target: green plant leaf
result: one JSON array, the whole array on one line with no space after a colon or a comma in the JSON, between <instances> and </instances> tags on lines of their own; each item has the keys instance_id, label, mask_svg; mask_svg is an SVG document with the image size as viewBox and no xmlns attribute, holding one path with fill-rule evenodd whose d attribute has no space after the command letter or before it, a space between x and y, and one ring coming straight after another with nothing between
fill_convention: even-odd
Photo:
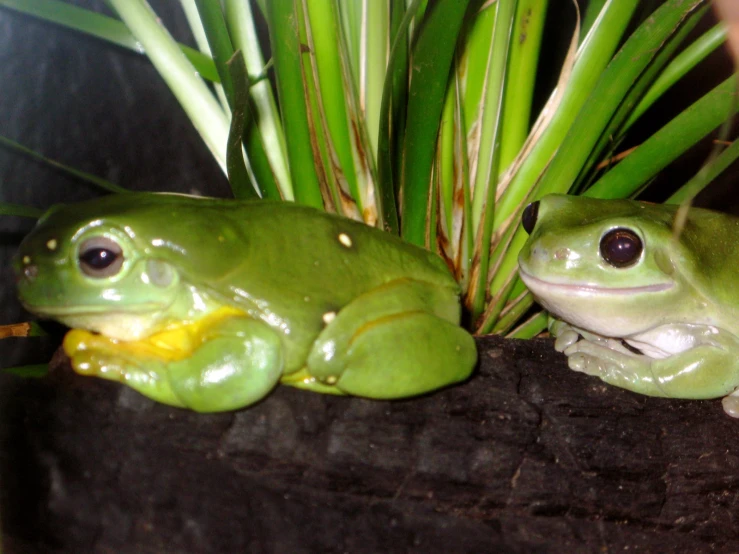
<instances>
[{"instance_id":1,"label":"green plant leaf","mask_svg":"<svg viewBox=\"0 0 739 554\"><path fill-rule=\"evenodd\" d=\"M429 6L424 18L415 33L413 51L413 65L407 106L406 125L402 156L401 207L401 232L404 239L413 244L424 245L431 242L426 235L426 215L429 211L431 176L434 153L449 73L458 35L469 0L440 0Z\"/></svg>"},{"instance_id":2,"label":"green plant leaf","mask_svg":"<svg viewBox=\"0 0 739 554\"><path fill-rule=\"evenodd\" d=\"M242 140L245 126L250 117L248 76L247 78L246 71L241 52L236 52L226 65L229 72L229 81L231 89L231 101L233 105L231 123L228 141L227 156L228 177L235 199L258 199L259 195L252 184L244 160L242 145Z\"/></svg>"},{"instance_id":3,"label":"green plant leaf","mask_svg":"<svg viewBox=\"0 0 739 554\"><path fill-rule=\"evenodd\" d=\"M657 100L673 85L678 81L689 71L695 67L726 40L726 29L724 25L717 24L677 55L661 73L641 99L639 103L630 115L621 132L626 130Z\"/></svg>"},{"instance_id":4,"label":"green plant leaf","mask_svg":"<svg viewBox=\"0 0 739 554\"><path fill-rule=\"evenodd\" d=\"M603 176L600 180L584 192L584 195L599 198L617 198L630 196L671 162L709 133L718 127L731 115L738 111L739 106L736 102L736 79L733 75L726 80L670 121Z\"/></svg>"},{"instance_id":5,"label":"green plant leaf","mask_svg":"<svg viewBox=\"0 0 739 554\"><path fill-rule=\"evenodd\" d=\"M221 84L231 109L234 110L234 92L228 62L232 60L234 49L227 28L220 0L194 0L197 8L220 79Z\"/></svg>"},{"instance_id":6,"label":"green plant leaf","mask_svg":"<svg viewBox=\"0 0 739 554\"><path fill-rule=\"evenodd\" d=\"M40 161L44 164L54 168L106 191L116 193L126 193L128 190L106 180L86 172L81 171L46 157L6 137L0 136L0 145L4 146Z\"/></svg>"},{"instance_id":7,"label":"green plant leaf","mask_svg":"<svg viewBox=\"0 0 739 554\"><path fill-rule=\"evenodd\" d=\"M378 152L377 156L379 200L384 217L384 229L388 232L400 234L397 205L397 195L399 191L402 153L405 133L407 90L407 81L409 58L408 38L412 19L418 13L422 0L413 0L404 13L401 2L392 3L390 35L393 39L384 82L378 136Z\"/></svg>"},{"instance_id":8,"label":"green plant leaf","mask_svg":"<svg viewBox=\"0 0 739 554\"><path fill-rule=\"evenodd\" d=\"M684 202L689 202L708 184L736 161L739 157L739 140L734 140L731 144L712 159L690 180L681 187L664 202L667 204L681 204Z\"/></svg>"},{"instance_id":9,"label":"green plant leaf","mask_svg":"<svg viewBox=\"0 0 739 554\"><path fill-rule=\"evenodd\" d=\"M521 149L528 135L530 128L531 110L537 73L539 53L549 0L519 0L517 5L509 56L508 55L505 96L506 100L503 116L500 156L500 168L504 170L509 166Z\"/></svg>"},{"instance_id":10,"label":"green plant leaf","mask_svg":"<svg viewBox=\"0 0 739 554\"><path fill-rule=\"evenodd\" d=\"M319 208L324 206L317 166L320 155L311 135L306 98L306 78L301 60L301 42L298 28L299 17L293 0L271 0L265 4L276 77L279 102L282 110L282 122L286 140L290 171L296 175L300 175L300 180L293 182L295 201Z\"/></svg>"},{"instance_id":11,"label":"green plant leaf","mask_svg":"<svg viewBox=\"0 0 739 554\"><path fill-rule=\"evenodd\" d=\"M286 142L271 84L268 78L257 78L266 72L265 65L250 3L242 0L225 0L225 17L234 47L242 52L250 84L249 88L251 101L250 108L253 114L246 128L244 140L251 168L266 198L282 198L286 200L294 200L293 185L288 164ZM279 194L274 193L271 182L276 184ZM258 153L260 147L264 152L264 158Z\"/></svg>"},{"instance_id":12,"label":"green plant leaf","mask_svg":"<svg viewBox=\"0 0 739 554\"><path fill-rule=\"evenodd\" d=\"M500 173L500 151L503 111L505 106L506 76L509 60L508 56L516 12L516 0L498 0L493 6L496 12L485 79L485 91L483 95L478 124L482 127L473 186L472 217L472 225L475 230L474 250L471 264L469 286L465 300L472 318L476 319L484 309L487 291L490 244L494 227L495 207L498 177Z\"/></svg>"},{"instance_id":13,"label":"green plant leaf","mask_svg":"<svg viewBox=\"0 0 739 554\"><path fill-rule=\"evenodd\" d=\"M11 374L24 378L40 378L45 376L48 374L49 370L48 364L37 364L35 365L29 365L3 369L2 371Z\"/></svg>"},{"instance_id":14,"label":"green plant leaf","mask_svg":"<svg viewBox=\"0 0 739 554\"><path fill-rule=\"evenodd\" d=\"M226 156L229 130L229 119L211 92L199 76L192 65L182 53L177 45L145 0L108 0L123 21L144 47L150 60L173 92L217 161L226 174Z\"/></svg>"},{"instance_id":15,"label":"green plant leaf","mask_svg":"<svg viewBox=\"0 0 739 554\"><path fill-rule=\"evenodd\" d=\"M0 215L21 217L34 219L38 219L43 214L42 210L28 206L15 204L6 202L0 202Z\"/></svg>"},{"instance_id":16,"label":"green plant leaf","mask_svg":"<svg viewBox=\"0 0 739 554\"><path fill-rule=\"evenodd\" d=\"M602 118L606 121L586 160L582 165L578 176L570 190L579 191L592 178L596 165L615 148L614 137L622 136L624 124L641 99L686 37L708 10L705 1L697 0L689 11L678 1L665 3L634 32L603 74L603 81L596 89L585 109L602 109L590 115L598 122L586 125L588 133L577 141L573 141L566 146L588 144L594 135L594 127L601 125ZM647 64L634 63L634 57L645 51L653 53ZM634 80L630 84L622 79L631 74ZM630 72L635 66L643 69L638 74ZM594 102L595 94L601 94L598 103ZM615 96L602 96L609 93Z\"/></svg>"}]
</instances>

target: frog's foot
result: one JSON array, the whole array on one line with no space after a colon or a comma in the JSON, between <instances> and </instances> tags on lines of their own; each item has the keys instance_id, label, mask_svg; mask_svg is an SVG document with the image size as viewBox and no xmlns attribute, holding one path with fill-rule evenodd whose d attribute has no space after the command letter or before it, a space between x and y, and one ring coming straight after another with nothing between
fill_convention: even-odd
<instances>
[{"instance_id":1,"label":"frog's foot","mask_svg":"<svg viewBox=\"0 0 739 554\"><path fill-rule=\"evenodd\" d=\"M455 291L408 279L391 283L362 295L341 310L318 337L308 358L307 368L310 374L323 383L329 384L348 394L373 398L401 398L425 393L466 379L474 368L477 357L474 339L455 323L459 313L459 302Z\"/></svg>"},{"instance_id":2,"label":"frog's foot","mask_svg":"<svg viewBox=\"0 0 739 554\"><path fill-rule=\"evenodd\" d=\"M550 319L548 327L551 335L555 337L555 350L559 352L564 352L565 349L574 344L580 339L580 334L576 329L567 323L560 320Z\"/></svg>"},{"instance_id":3,"label":"frog's foot","mask_svg":"<svg viewBox=\"0 0 739 554\"><path fill-rule=\"evenodd\" d=\"M549 324L549 329L552 335L556 337L555 344L555 350L562 352L582 339L589 342L600 345L626 353L631 352L621 344L620 340L604 337L575 327L563 321L558 320L554 320Z\"/></svg>"},{"instance_id":4,"label":"frog's foot","mask_svg":"<svg viewBox=\"0 0 739 554\"><path fill-rule=\"evenodd\" d=\"M418 312L401 315L378 321L371 327L357 336L351 344L346 361L346 367L337 382L337 387L350 394L375 398L399 398L417 395L465 380L471 373L477 358L474 339L459 326L427 313Z\"/></svg>"},{"instance_id":5,"label":"frog's foot","mask_svg":"<svg viewBox=\"0 0 739 554\"><path fill-rule=\"evenodd\" d=\"M282 342L278 334L263 322L245 317L230 317L202 330L195 338L195 346L190 352L182 352L175 357L164 356L144 343L121 343L82 331L71 331L65 338L64 347L78 373L119 381L133 388L142 394L159 402L203 412L225 411L241 408L260 400L275 386L281 376L284 363Z\"/></svg>"},{"instance_id":6,"label":"frog's foot","mask_svg":"<svg viewBox=\"0 0 739 554\"><path fill-rule=\"evenodd\" d=\"M722 406L725 413L730 416L734 418L739 418L739 390L736 390L727 396L722 399Z\"/></svg>"},{"instance_id":7,"label":"frog's foot","mask_svg":"<svg viewBox=\"0 0 739 554\"><path fill-rule=\"evenodd\" d=\"M156 358L138 355L118 343L103 336L94 334L81 330L72 330L65 336L63 347L75 372L85 376L93 376L125 384L160 402L181 407L181 402L177 399L168 383L166 371L162 360Z\"/></svg>"},{"instance_id":8,"label":"frog's foot","mask_svg":"<svg viewBox=\"0 0 739 554\"><path fill-rule=\"evenodd\" d=\"M651 360L645 356L633 353L621 344L620 340L610 339L605 339L594 342L590 340L582 339L563 350L568 359L568 365L573 370L598 377L609 384L644 394L649 394L655 396L666 396L653 376L651 368Z\"/></svg>"},{"instance_id":9,"label":"frog's foot","mask_svg":"<svg viewBox=\"0 0 739 554\"><path fill-rule=\"evenodd\" d=\"M734 353L737 349L729 347L736 342L735 338L727 333L721 333L713 336L714 344L701 344L663 358L655 358L630 351L619 342L612 339L600 343L582 339L565 350L570 368L600 377L607 383L646 395L679 398L716 398L731 393L739 386L739 364ZM734 405L736 401L732 395L724 401L726 413L739 412Z\"/></svg>"}]
</instances>

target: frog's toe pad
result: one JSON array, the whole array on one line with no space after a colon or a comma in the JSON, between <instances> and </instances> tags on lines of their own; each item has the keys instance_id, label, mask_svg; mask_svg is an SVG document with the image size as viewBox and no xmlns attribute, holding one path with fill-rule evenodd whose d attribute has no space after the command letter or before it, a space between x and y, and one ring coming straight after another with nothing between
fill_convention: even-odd
<instances>
[{"instance_id":1,"label":"frog's toe pad","mask_svg":"<svg viewBox=\"0 0 739 554\"><path fill-rule=\"evenodd\" d=\"M722 399L722 406L726 414L734 418L739 418L739 398L736 391L735 392L727 396Z\"/></svg>"},{"instance_id":2,"label":"frog's toe pad","mask_svg":"<svg viewBox=\"0 0 739 554\"><path fill-rule=\"evenodd\" d=\"M557 335L554 346L556 351L560 352L564 352L568 348L576 343L580 338L579 334L571 328L568 328Z\"/></svg>"},{"instance_id":3,"label":"frog's toe pad","mask_svg":"<svg viewBox=\"0 0 739 554\"><path fill-rule=\"evenodd\" d=\"M580 352L575 352L575 353L568 355L568 364L569 368L575 371L590 375L599 376L603 374L603 368L599 359L590 355Z\"/></svg>"},{"instance_id":4,"label":"frog's toe pad","mask_svg":"<svg viewBox=\"0 0 739 554\"><path fill-rule=\"evenodd\" d=\"M84 350L73 354L70 359L72 367L77 374L88 376L94 376L116 381L124 382L126 371L126 362L122 359L111 356L103 355L93 350Z\"/></svg>"}]
</instances>

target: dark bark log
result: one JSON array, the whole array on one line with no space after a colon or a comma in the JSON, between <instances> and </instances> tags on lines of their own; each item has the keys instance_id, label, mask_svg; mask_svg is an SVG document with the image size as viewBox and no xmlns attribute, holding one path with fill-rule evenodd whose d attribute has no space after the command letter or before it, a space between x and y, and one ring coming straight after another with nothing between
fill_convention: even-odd
<instances>
[{"instance_id":1,"label":"dark bark log","mask_svg":"<svg viewBox=\"0 0 739 554\"><path fill-rule=\"evenodd\" d=\"M197 553L201 552L679 552L739 551L739 532L734 525L739 479L739 423L723 414L719 401L684 401L641 397L568 370L548 340L508 341L492 337L479 340L481 366L470 382L419 399L391 402L327 396L281 387L259 405L236 413L202 415L158 405L117 384L73 375L62 356L55 361L53 375L40 381L17 381L14 401L4 405L9 423L4 460L3 514L7 552Z\"/></svg>"}]
</instances>

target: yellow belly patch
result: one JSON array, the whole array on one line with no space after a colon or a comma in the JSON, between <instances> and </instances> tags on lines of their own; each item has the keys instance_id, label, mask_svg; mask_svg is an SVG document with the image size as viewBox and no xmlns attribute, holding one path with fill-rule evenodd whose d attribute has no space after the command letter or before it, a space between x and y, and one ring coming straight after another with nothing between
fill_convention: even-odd
<instances>
[{"instance_id":1,"label":"yellow belly patch","mask_svg":"<svg viewBox=\"0 0 739 554\"><path fill-rule=\"evenodd\" d=\"M71 358L76 352L86 350L101 350L144 358L156 358L166 362L186 359L202 342L202 336L211 328L227 318L245 316L243 311L230 307L222 307L192 323L170 325L161 331L139 341L123 341L92 333L83 329L72 329L66 335L63 342L63 350Z\"/></svg>"}]
</instances>

